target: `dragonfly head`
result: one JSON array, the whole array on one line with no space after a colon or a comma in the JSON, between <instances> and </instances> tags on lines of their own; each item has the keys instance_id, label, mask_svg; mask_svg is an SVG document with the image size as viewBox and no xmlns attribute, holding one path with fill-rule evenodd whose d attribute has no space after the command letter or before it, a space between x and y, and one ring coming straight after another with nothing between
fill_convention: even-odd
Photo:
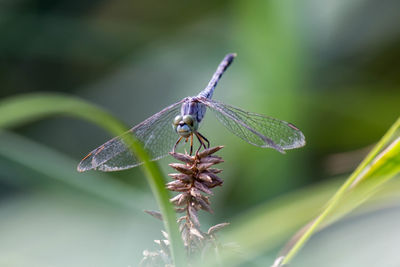
<instances>
[{"instance_id":1,"label":"dragonfly head","mask_svg":"<svg viewBox=\"0 0 400 267\"><path fill-rule=\"evenodd\" d=\"M193 132L197 131L198 125L197 121L196 121L192 115L185 115L183 116L180 115L176 116L173 122L173 127L174 129L180 136L185 137L189 137Z\"/></svg>"}]
</instances>

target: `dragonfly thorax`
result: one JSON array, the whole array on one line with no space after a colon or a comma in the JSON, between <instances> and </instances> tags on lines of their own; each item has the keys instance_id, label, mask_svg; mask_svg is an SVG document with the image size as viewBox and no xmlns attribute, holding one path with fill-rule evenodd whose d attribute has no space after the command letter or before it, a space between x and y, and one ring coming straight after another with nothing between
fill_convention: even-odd
<instances>
[{"instance_id":1,"label":"dragonfly thorax","mask_svg":"<svg viewBox=\"0 0 400 267\"><path fill-rule=\"evenodd\" d=\"M173 122L173 127L174 129L180 136L185 137L190 137L190 135L194 132L196 132L198 128L198 124L196 119L194 119L192 115L185 115L183 116L180 115L176 116Z\"/></svg>"},{"instance_id":2,"label":"dragonfly thorax","mask_svg":"<svg viewBox=\"0 0 400 267\"><path fill-rule=\"evenodd\" d=\"M200 102L199 101L199 97L187 97L181 107L181 116L190 115L199 123L201 122L205 114L206 110L206 106Z\"/></svg>"}]
</instances>

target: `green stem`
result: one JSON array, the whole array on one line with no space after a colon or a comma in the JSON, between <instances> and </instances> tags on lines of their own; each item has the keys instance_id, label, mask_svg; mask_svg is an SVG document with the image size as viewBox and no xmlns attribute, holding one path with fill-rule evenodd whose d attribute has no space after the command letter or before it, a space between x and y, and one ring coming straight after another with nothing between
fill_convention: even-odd
<instances>
[{"instance_id":1,"label":"green stem","mask_svg":"<svg viewBox=\"0 0 400 267\"><path fill-rule=\"evenodd\" d=\"M288 264L299 251L301 249L324 220L338 204L342 197L352 185L355 180L356 180L363 170L390 141L394 134L400 127L400 117L392 126L388 131L381 139L378 143L358 167L347 180L334 195L328 203L327 207L323 211L314 221L311 225L299 239L289 251L283 261L281 265Z\"/></svg>"}]
</instances>

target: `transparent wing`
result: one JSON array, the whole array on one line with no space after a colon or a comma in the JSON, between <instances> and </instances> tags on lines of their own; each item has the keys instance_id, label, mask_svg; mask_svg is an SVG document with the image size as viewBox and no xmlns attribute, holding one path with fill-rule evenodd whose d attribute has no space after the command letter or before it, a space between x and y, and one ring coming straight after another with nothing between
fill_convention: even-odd
<instances>
[{"instance_id":1,"label":"transparent wing","mask_svg":"<svg viewBox=\"0 0 400 267\"><path fill-rule=\"evenodd\" d=\"M123 134L110 140L91 152L82 160L78 166L78 171L82 172L92 169L97 169L103 171L116 171L135 167L142 164L131 152L127 147L122 140L124 135L129 135L133 134L137 139L141 141L145 148L150 154L153 160L157 160L165 156L172 150L173 146L177 140L178 136L174 130L173 131L172 123L175 116L180 114L181 103L185 100L181 100L181 101L171 105L142 122Z\"/></svg>"},{"instance_id":2,"label":"transparent wing","mask_svg":"<svg viewBox=\"0 0 400 267\"><path fill-rule=\"evenodd\" d=\"M258 114L244 111L238 108L233 107L214 100L200 98L199 101L208 107L213 111L220 122L233 133L243 139L250 144L261 147L268 147L276 149L282 153L286 150L301 147L305 145L305 138L302 132L292 124L284 121Z\"/></svg>"}]
</instances>

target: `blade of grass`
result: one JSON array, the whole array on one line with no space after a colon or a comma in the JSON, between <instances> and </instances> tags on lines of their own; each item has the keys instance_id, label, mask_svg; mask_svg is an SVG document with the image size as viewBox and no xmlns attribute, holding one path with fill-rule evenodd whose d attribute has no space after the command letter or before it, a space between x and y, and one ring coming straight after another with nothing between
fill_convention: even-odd
<instances>
[{"instance_id":1,"label":"blade of grass","mask_svg":"<svg viewBox=\"0 0 400 267\"><path fill-rule=\"evenodd\" d=\"M398 176L400 172L400 137L393 142L372 161L363 171L361 176L359 176L360 180L356 180L350 187L349 190L337 206L318 229L320 229L336 221L344 216L367 200L378 191L383 189L382 185L391 179Z\"/></svg>"},{"instance_id":2,"label":"blade of grass","mask_svg":"<svg viewBox=\"0 0 400 267\"><path fill-rule=\"evenodd\" d=\"M288 264L309 239L318 229L324 221L328 219L328 216L332 216L332 213L338 206L350 189L355 188L357 181L369 179L375 179L375 183L369 185L368 191L371 192L382 184L382 180L386 181L394 177L398 174L399 170L398 166L393 168L393 162L395 166L399 159L400 154L398 154L399 142L396 141L399 136L400 122L400 118L399 118L368 155L359 166L339 189L328 203L326 207L318 217L312 221L312 222L289 250L284 259L281 265ZM364 193L364 199L351 207L354 208L367 198ZM392 166L389 170L387 169L388 165ZM384 179L380 178L383 174ZM378 153L383 150L381 154ZM394 139L395 141L391 143Z\"/></svg>"},{"instance_id":3,"label":"blade of grass","mask_svg":"<svg viewBox=\"0 0 400 267\"><path fill-rule=\"evenodd\" d=\"M86 120L95 124L105 129L112 135L119 135L128 129L125 125L105 111L98 107L83 100L65 95L55 94L27 94L6 99L0 102L0 128L7 128L19 125L28 122L44 118L48 116L63 115ZM169 201L169 194L165 187L163 177L156 163L151 161L147 153L138 141L132 136L128 136L124 141L138 158L144 162L142 166L153 193L156 199L164 219L165 228L169 235L171 246L171 254L176 266L185 266L186 259L182 241L180 235L176 222L176 215Z\"/></svg>"}]
</instances>

